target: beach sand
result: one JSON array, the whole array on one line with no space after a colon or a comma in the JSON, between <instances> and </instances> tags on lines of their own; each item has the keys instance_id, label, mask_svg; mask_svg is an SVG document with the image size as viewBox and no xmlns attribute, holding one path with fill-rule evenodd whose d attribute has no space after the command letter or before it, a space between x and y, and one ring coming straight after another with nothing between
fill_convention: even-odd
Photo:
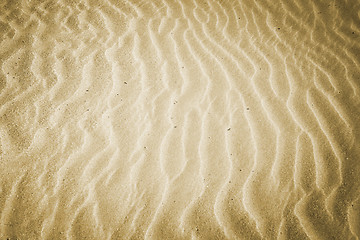
<instances>
[{"instance_id":1,"label":"beach sand","mask_svg":"<svg viewBox=\"0 0 360 240\"><path fill-rule=\"evenodd\" d=\"M3 0L0 7L0 239L325 239L360 239L360 3L356 1L216 0L154 0L98 0L20 1Z\"/></svg>"}]
</instances>

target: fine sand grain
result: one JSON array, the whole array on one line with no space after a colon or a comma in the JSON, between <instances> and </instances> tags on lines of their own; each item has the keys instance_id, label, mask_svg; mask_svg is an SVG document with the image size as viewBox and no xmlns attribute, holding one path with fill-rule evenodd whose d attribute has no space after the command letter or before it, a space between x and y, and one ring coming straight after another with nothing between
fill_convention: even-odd
<instances>
[{"instance_id":1,"label":"fine sand grain","mask_svg":"<svg viewBox=\"0 0 360 240\"><path fill-rule=\"evenodd\" d=\"M360 1L220 0L73 0L46 1L32 0L1 0L0 8L0 239L302 239L360 239Z\"/></svg>"}]
</instances>

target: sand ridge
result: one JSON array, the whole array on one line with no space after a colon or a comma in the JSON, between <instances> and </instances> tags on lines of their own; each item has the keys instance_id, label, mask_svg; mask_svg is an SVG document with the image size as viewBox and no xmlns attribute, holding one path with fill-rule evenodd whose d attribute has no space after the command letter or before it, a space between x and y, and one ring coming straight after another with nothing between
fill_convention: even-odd
<instances>
[{"instance_id":1,"label":"sand ridge","mask_svg":"<svg viewBox=\"0 0 360 240\"><path fill-rule=\"evenodd\" d=\"M360 239L359 167L360 147L360 87L359 62L360 4L349 1L296 1L228 1L172 0L150 1L127 0L75 1L9 1L0 2L0 175L0 238L9 239Z\"/></svg>"}]
</instances>

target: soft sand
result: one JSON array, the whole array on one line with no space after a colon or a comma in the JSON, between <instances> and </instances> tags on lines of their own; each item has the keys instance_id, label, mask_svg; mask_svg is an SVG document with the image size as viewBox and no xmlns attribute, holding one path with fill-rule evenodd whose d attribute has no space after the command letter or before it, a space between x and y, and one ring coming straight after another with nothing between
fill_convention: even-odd
<instances>
[{"instance_id":1,"label":"soft sand","mask_svg":"<svg viewBox=\"0 0 360 240\"><path fill-rule=\"evenodd\" d=\"M360 4L355 1L269 1L216 1L178 0L149 1L128 0L74 1L18 1L6 0L0 2L0 138L0 239L297 239L359 239L360 235L360 71Z\"/></svg>"}]
</instances>

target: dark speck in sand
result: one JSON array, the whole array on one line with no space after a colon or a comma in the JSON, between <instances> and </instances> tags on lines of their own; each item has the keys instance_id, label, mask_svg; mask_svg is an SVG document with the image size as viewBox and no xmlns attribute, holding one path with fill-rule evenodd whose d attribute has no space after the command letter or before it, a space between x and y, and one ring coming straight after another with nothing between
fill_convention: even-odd
<instances>
[{"instance_id":1,"label":"dark speck in sand","mask_svg":"<svg viewBox=\"0 0 360 240\"><path fill-rule=\"evenodd\" d=\"M227 131L230 131L231 129L232 128L228 128Z\"/></svg>"},{"instance_id":2,"label":"dark speck in sand","mask_svg":"<svg viewBox=\"0 0 360 240\"><path fill-rule=\"evenodd\" d=\"M277 29L280 30L280 28Z\"/></svg>"},{"instance_id":3,"label":"dark speck in sand","mask_svg":"<svg viewBox=\"0 0 360 240\"><path fill-rule=\"evenodd\" d=\"M248 110L249 110L249 108L245 108Z\"/></svg>"},{"instance_id":4,"label":"dark speck in sand","mask_svg":"<svg viewBox=\"0 0 360 240\"><path fill-rule=\"evenodd\" d=\"M124 83L125 84L127 84L126 80Z\"/></svg>"}]
</instances>

